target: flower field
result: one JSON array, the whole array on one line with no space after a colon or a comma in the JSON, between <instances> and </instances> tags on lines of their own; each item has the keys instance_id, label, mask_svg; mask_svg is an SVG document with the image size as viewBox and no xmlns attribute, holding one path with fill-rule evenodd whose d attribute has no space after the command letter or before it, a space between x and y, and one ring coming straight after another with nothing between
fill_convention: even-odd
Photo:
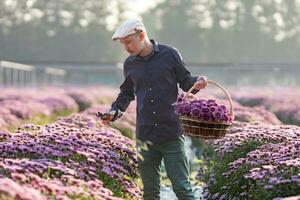
<instances>
[{"instance_id":1,"label":"flower field","mask_svg":"<svg viewBox=\"0 0 300 200\"><path fill-rule=\"evenodd\" d=\"M300 130L296 113L297 113L300 107L299 100L300 94L294 90L279 88L252 88L248 90L244 88L240 90L236 89L232 89L230 93L234 100L235 120L225 137L214 141L193 141L202 153L198 158L201 160L197 178L200 182L204 182L204 199L218 199L222 200L229 199L251 199L255 200L268 199L299 199L300 189ZM220 97L220 95L213 92L214 95ZM227 103L223 99L219 102Z\"/></svg>"},{"instance_id":2,"label":"flower field","mask_svg":"<svg viewBox=\"0 0 300 200\"><path fill-rule=\"evenodd\" d=\"M95 112L105 112L110 108L110 104L117 94L117 90L101 86L88 88L69 88L61 89L57 88L35 89L4 89L0 96L0 199L27 200L48 199L104 200L123 199L141 199L142 190L140 184L134 138L135 126L135 102L131 103L124 115L110 126L104 126L95 116ZM236 89L229 90L233 100L235 118L226 136L216 140L200 140L192 137L194 151L198 151L197 184L204 185L204 199L251 199L256 200L267 199L286 200L299 199L300 191L300 128L297 123L297 113L300 107L298 101L299 97L295 90L281 90L285 96L284 100L280 99L280 95L275 96L278 89L262 89L252 88L250 93ZM228 112L228 102L220 97L218 93L214 91L210 93L199 93L196 101L190 106L184 103L175 111L179 114L211 120L230 122L231 119ZM215 114L206 116L208 109Z\"/></svg>"},{"instance_id":3,"label":"flower field","mask_svg":"<svg viewBox=\"0 0 300 200\"><path fill-rule=\"evenodd\" d=\"M6 111L17 121L8 121L12 123L16 123L20 125L15 132L7 132L4 125L0 134L0 199L71 199L139 199L141 192L136 183L138 177L136 156L134 142L127 137L123 136L120 131L103 125L95 118L93 110L107 109L109 107L96 104L102 99L80 89L63 91L50 89L44 92L33 90L31 94L21 95L12 95L14 90L2 94L1 104L6 106ZM53 122L45 125L25 124L20 123L38 114L43 114L47 116L57 111L71 110L76 113L84 103L88 109L83 112L66 117L59 117ZM109 99L115 94L111 92L101 98ZM36 105L41 105L34 110ZM121 121L127 122L126 118ZM16 114L15 110L20 112ZM18 110L21 106L23 109ZM6 104L3 102L11 102ZM89 106L97 106L92 108Z\"/></svg>"},{"instance_id":4,"label":"flower field","mask_svg":"<svg viewBox=\"0 0 300 200\"><path fill-rule=\"evenodd\" d=\"M1 89L0 100L0 127L9 127L16 126L22 122L29 121L36 123L41 123L46 118L54 118L59 115L66 115L83 110L99 103L107 103L111 101L116 94L117 91L107 87L100 87L84 88L70 88L66 89L50 88L46 88L34 89L30 88L22 89ZM98 91L102 91L100 96Z\"/></svg>"},{"instance_id":5,"label":"flower field","mask_svg":"<svg viewBox=\"0 0 300 200\"><path fill-rule=\"evenodd\" d=\"M300 89L297 87L290 87L286 88L282 87L283 88L246 88L240 89L236 88L232 89L232 97L237 101L243 105L248 106L261 106L272 112L277 115L278 118L283 122L287 124L293 124L300 125L300 110L299 112L300 104L299 100L300 96Z\"/></svg>"},{"instance_id":6,"label":"flower field","mask_svg":"<svg viewBox=\"0 0 300 200\"><path fill-rule=\"evenodd\" d=\"M16 133L12 134L1 132L1 143L0 147L1 157L1 173L7 177L2 180L9 185L12 184L11 180L15 181L23 186L34 189L32 194L39 194L49 198L54 195L58 199L86 198L89 199L110 199L113 195L112 190L121 197L136 197L141 193L132 180L138 176L136 168L136 156L133 142L129 139L125 137L117 130L108 128L96 123L95 119L90 115L79 114L64 118L58 120L54 123L44 126L29 125L24 125L19 128ZM15 191L10 191L14 195L22 195ZM101 180L105 180L104 186ZM10 187L17 187L16 184Z\"/></svg>"}]
</instances>

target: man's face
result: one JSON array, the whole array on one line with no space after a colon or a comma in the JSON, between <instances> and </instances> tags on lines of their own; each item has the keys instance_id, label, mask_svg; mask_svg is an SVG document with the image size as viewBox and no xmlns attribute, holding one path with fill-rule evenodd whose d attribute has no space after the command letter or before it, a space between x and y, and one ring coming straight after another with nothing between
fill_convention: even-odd
<instances>
[{"instance_id":1,"label":"man's face","mask_svg":"<svg viewBox=\"0 0 300 200\"><path fill-rule=\"evenodd\" d=\"M120 43L123 44L125 50L130 54L134 56L138 55L141 52L142 48L142 42L143 38L142 34L144 34L141 32L139 33L135 33L120 39Z\"/></svg>"}]
</instances>

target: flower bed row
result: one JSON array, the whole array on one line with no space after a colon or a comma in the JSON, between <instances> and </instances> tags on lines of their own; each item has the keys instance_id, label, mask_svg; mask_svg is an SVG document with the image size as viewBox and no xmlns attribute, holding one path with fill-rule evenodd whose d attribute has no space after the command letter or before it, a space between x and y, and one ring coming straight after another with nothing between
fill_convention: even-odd
<instances>
[{"instance_id":1,"label":"flower bed row","mask_svg":"<svg viewBox=\"0 0 300 200\"><path fill-rule=\"evenodd\" d=\"M58 115L69 115L70 113L84 110L94 105L107 102L115 96L115 91L110 88L97 86L99 87L87 88L69 88L65 89L53 88L42 88L38 89L28 88L21 89L17 88L1 89L0 100L0 128L6 128L18 125L19 124L24 121L31 121L39 123L41 121L45 118L54 118ZM98 91L101 90L101 93Z\"/></svg>"},{"instance_id":2,"label":"flower bed row","mask_svg":"<svg viewBox=\"0 0 300 200\"><path fill-rule=\"evenodd\" d=\"M291 125L283 125L277 116L284 122L292 123L297 122L297 113L300 107L299 100L299 94L293 90L280 88L280 90L254 90L242 88L243 90L234 89L230 93L235 101L233 101L235 120L228 133L224 138L212 141L204 140L193 138L193 143L196 148L197 154L201 160L200 167L197 178L202 182L207 183L204 191L206 199L251 199L255 200L266 199L287 199L285 200L299 199L300 189L300 127ZM207 94L201 95L201 98L210 99L217 99L216 96L221 97L219 91L212 91ZM227 100L217 100L224 105L228 105Z\"/></svg>"},{"instance_id":3,"label":"flower bed row","mask_svg":"<svg viewBox=\"0 0 300 200\"><path fill-rule=\"evenodd\" d=\"M213 91L206 91L200 92L196 95L188 98L189 104L184 103L182 96L179 96L176 103L174 105L176 109L175 110L178 114L183 115L194 118L199 118L198 115L202 118L205 116L205 110L210 109L213 115L218 115L218 113L221 117L223 113L223 109L229 109L229 104L228 100L221 99L217 97L218 95L217 91L211 90ZM233 106L233 110L234 116L236 121L245 122L259 122L261 123L277 125L282 123L276 116L275 114L269 111L263 106L258 106L250 107L241 105L239 102L232 100ZM214 116L207 116L208 120L210 118L214 118ZM218 103L219 107L215 107ZM217 108L221 109L219 112ZM229 117L225 115L228 120Z\"/></svg>"},{"instance_id":4,"label":"flower bed row","mask_svg":"<svg viewBox=\"0 0 300 200\"><path fill-rule=\"evenodd\" d=\"M277 117L283 122L289 124L293 124L300 125L300 100L299 102L300 96L300 89L297 87L293 88L291 87L287 88L282 87L278 88L243 88L241 89L235 88L231 90L232 97L243 105L248 106L263 106L268 110L276 114Z\"/></svg>"},{"instance_id":5,"label":"flower bed row","mask_svg":"<svg viewBox=\"0 0 300 200\"><path fill-rule=\"evenodd\" d=\"M140 198L141 192L135 181L138 176L137 167L137 158L133 142L114 129L102 126L91 114L84 113L72 115L71 117L61 118L54 123L43 126L31 125L24 125L19 128L16 133L0 132L0 183L0 197L5 197L15 199L113 199L125 198L126 199L136 199Z\"/></svg>"},{"instance_id":6,"label":"flower bed row","mask_svg":"<svg viewBox=\"0 0 300 200\"><path fill-rule=\"evenodd\" d=\"M235 122L229 132L224 138L216 140L212 143L206 142L202 143L203 157L204 161L198 176L199 180L203 180L207 183L206 192L206 196L210 199L269 199L286 197L300 194L300 134L300 127L289 125L268 125L256 123L251 123Z\"/></svg>"}]
</instances>

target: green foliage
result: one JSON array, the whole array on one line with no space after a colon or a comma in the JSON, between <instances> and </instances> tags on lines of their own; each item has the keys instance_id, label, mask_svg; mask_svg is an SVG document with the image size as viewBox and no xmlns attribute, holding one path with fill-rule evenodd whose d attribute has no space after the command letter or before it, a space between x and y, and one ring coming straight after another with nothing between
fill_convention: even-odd
<instances>
[{"instance_id":1,"label":"green foliage","mask_svg":"<svg viewBox=\"0 0 300 200\"><path fill-rule=\"evenodd\" d=\"M61 170L57 170L50 167L48 167L47 172L43 174L43 178L50 180L52 178L59 178L64 174Z\"/></svg>"},{"instance_id":2,"label":"green foliage","mask_svg":"<svg viewBox=\"0 0 300 200\"><path fill-rule=\"evenodd\" d=\"M209 181L210 177L214 176L216 180L210 187L210 193L213 194L218 193L222 194L222 191L224 191L224 187L228 187L228 185L232 186L230 191L226 190L226 195L234 194L238 194L244 192L240 190L240 186L246 184L247 180L243 176L248 169L244 168L226 179L222 174L229 171L229 164L239 158L245 157L247 153L254 150L258 147L262 145L262 143L254 141L250 141L244 145L239 148L234 150L232 153L224 155L221 159L208 144L202 144L202 149L204 153L205 159L204 163L200 163L204 173L204 181L207 182Z\"/></svg>"},{"instance_id":3,"label":"green foliage","mask_svg":"<svg viewBox=\"0 0 300 200\"><path fill-rule=\"evenodd\" d=\"M279 1L237 1L237 6L230 10L229 1L196 1L184 0L180 1L164 0L142 16L146 25L150 38L154 38L160 42L172 45L179 49L186 61L193 62L299 62L299 47L297 30L293 33L299 23L297 12L296 0L292 1L281 1L281 5L277 5ZM54 7L74 14L70 26L64 26L63 16L50 16L46 15L40 19L32 20L28 22L23 21L16 23L13 13L5 9L0 0L0 20L4 19L0 27L0 51L1 59L8 60L31 61L61 61L84 62L113 62L122 60L125 56L121 48L111 41L111 36L114 30L108 30L107 26L112 24L104 21L111 12L108 5L109 1L105 0L97 1L90 0L76 4L65 1L58 1ZM114 9L118 11L117 24L124 20L123 14L128 10L124 1L118 0ZM47 10L46 1L39 1L27 10L22 10L18 13L26 14L36 7L43 11ZM261 6L263 11L256 17L252 14L256 5ZM206 27L200 26L208 16L211 20L211 26ZM281 14L284 25L279 26L274 16ZM222 27L222 22L233 22L233 25L226 28ZM88 26L83 26L78 23L86 18L89 22ZM1 27L5 27L10 30L7 35ZM277 39L282 33L285 37L282 41ZM259 22L261 18L266 18L266 23ZM47 18L55 18L54 22L49 22ZM22 9L27 7L19 5L16 9ZM60 13L58 9L52 12L52 14ZM48 36L49 32L55 32L53 36ZM88 18L82 13L90 13ZM202 11L196 8L205 8Z\"/></svg>"},{"instance_id":4,"label":"green foliage","mask_svg":"<svg viewBox=\"0 0 300 200\"><path fill-rule=\"evenodd\" d=\"M232 153L228 154L225 155L221 160L221 162L219 162L219 160L216 155L215 153L214 158L213 160L215 161L214 166L214 167L218 173L218 174L227 172L228 171L229 163L230 163L238 159L238 158L242 158L246 156L247 153L254 150L258 147L262 145L262 143L254 141L249 141L249 142L245 144L239 148L235 149ZM223 179L222 177L219 178Z\"/></svg>"},{"instance_id":5,"label":"green foliage","mask_svg":"<svg viewBox=\"0 0 300 200\"><path fill-rule=\"evenodd\" d=\"M52 115L47 116L43 114L38 114L27 120L21 121L20 124L24 124L28 123L38 125L45 125L56 121L57 119L57 117L62 117L71 115L71 114L75 112L71 110L63 110L50 114ZM9 127L6 129L10 132L14 132L17 130L18 126L19 125L14 125Z\"/></svg>"},{"instance_id":6,"label":"green foliage","mask_svg":"<svg viewBox=\"0 0 300 200\"><path fill-rule=\"evenodd\" d=\"M289 116L293 114L295 113L291 112L290 114L290 115L288 115L286 113L282 113L282 111L280 112L274 112L274 113L278 118L281 121L285 124L292 124L300 126L300 121L295 119L295 117L291 116Z\"/></svg>"},{"instance_id":7,"label":"green foliage","mask_svg":"<svg viewBox=\"0 0 300 200\"><path fill-rule=\"evenodd\" d=\"M213 176L215 180L212 183L209 188L209 192L212 194L218 193L219 195L226 194L226 199L231 199L235 197L242 200L249 200L272 199L280 196L283 197L296 195L300 193L300 188L295 184L280 184L273 187L269 189L264 188L265 185L268 185L268 179L257 180L253 181L245 178L244 175L250 172L248 171L254 167L252 166L244 165L233 172L234 173L227 174L229 171L229 164L238 159L246 156L246 154L256 149L260 146L266 143L263 142L250 141L242 146L223 156L219 157L217 153L212 149L210 144L193 138L194 144L198 144L199 149L201 150L202 162L198 162L203 170L203 181L208 183ZM290 167L288 172L283 170L287 169L277 170L280 173L275 175L284 178L289 178L293 175L297 175L300 171L298 168ZM224 176L225 173L228 176ZM262 167L260 166L254 166L257 167Z\"/></svg>"},{"instance_id":8,"label":"green foliage","mask_svg":"<svg viewBox=\"0 0 300 200\"><path fill-rule=\"evenodd\" d=\"M70 159L72 160L80 163L81 162L87 162L87 158L83 155L79 154L73 154Z\"/></svg>"},{"instance_id":9,"label":"green foliage","mask_svg":"<svg viewBox=\"0 0 300 200\"><path fill-rule=\"evenodd\" d=\"M130 196L125 192L124 186L119 183L115 178L110 177L103 173L99 171L98 174L99 179L103 182L104 187L105 187L109 189L113 192L114 196L121 197L125 199L130 199Z\"/></svg>"},{"instance_id":10,"label":"green foliage","mask_svg":"<svg viewBox=\"0 0 300 200\"><path fill-rule=\"evenodd\" d=\"M122 134L123 135L127 137L128 138L133 140L134 138L134 134L131 129L118 126L117 124L112 124L111 126L116 129L120 131Z\"/></svg>"},{"instance_id":11,"label":"green foliage","mask_svg":"<svg viewBox=\"0 0 300 200\"><path fill-rule=\"evenodd\" d=\"M180 50L185 60L189 62L257 62L284 62L299 61L296 52L299 48L299 44L288 38L279 42L275 41L276 29L276 22L268 21L270 28L270 32L264 32L265 25L260 24L257 19L253 16L253 10L257 2L244 0L239 3L241 3L233 12L226 8L228 1L217 0L215 4L207 2L183 0L183 1L164 0L157 6L144 15L145 22L150 24L154 30L150 30L158 40L176 47ZM267 18L280 11L276 10L274 2L267 6L261 1L259 2L265 11L261 15ZM201 27L200 25L208 16L212 21L212 25L208 28ZM291 20L294 13L294 8L289 4L286 20ZM234 25L227 28L222 28L220 24L225 21L230 21L234 21ZM205 8L203 12L196 10L200 7ZM154 20L152 16L158 16Z\"/></svg>"}]
</instances>

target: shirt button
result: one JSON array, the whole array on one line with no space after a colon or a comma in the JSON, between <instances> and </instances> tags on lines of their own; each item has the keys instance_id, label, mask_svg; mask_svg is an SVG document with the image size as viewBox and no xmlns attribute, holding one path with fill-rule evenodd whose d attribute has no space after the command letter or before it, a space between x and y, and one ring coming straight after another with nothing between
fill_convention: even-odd
<instances>
[{"instance_id":1,"label":"shirt button","mask_svg":"<svg viewBox=\"0 0 300 200\"><path fill-rule=\"evenodd\" d=\"M151 99L151 103L155 102L153 101L155 100Z\"/></svg>"},{"instance_id":2,"label":"shirt button","mask_svg":"<svg viewBox=\"0 0 300 200\"><path fill-rule=\"evenodd\" d=\"M150 91L152 91L152 88L149 88Z\"/></svg>"},{"instance_id":3,"label":"shirt button","mask_svg":"<svg viewBox=\"0 0 300 200\"><path fill-rule=\"evenodd\" d=\"M158 124L156 123L153 125L158 126Z\"/></svg>"},{"instance_id":4,"label":"shirt button","mask_svg":"<svg viewBox=\"0 0 300 200\"><path fill-rule=\"evenodd\" d=\"M153 114L156 114L155 110L154 112L153 110Z\"/></svg>"}]
</instances>

